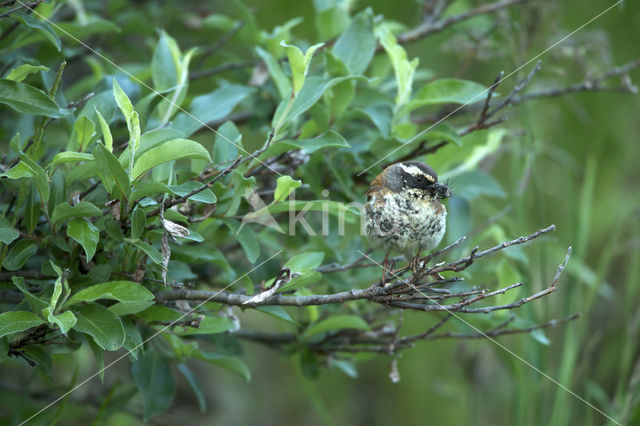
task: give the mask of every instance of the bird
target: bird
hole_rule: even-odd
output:
[[[386,250],[383,266],[382,285],[384,285],[390,250],[394,250],[403,254],[411,260],[410,265],[414,272],[417,271],[420,255],[423,250],[433,250],[441,241],[445,233],[447,210],[441,202],[453,195],[447,184],[438,182],[438,176],[431,166],[419,161],[404,161],[389,165],[372,181],[370,186],[366,191],[367,199],[364,224],[366,234],[371,245],[376,248],[382,248]]]

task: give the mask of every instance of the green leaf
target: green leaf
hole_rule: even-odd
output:
[[[174,398],[176,390],[176,383],[171,371],[170,363],[158,353],[147,349],[131,367],[131,372],[135,383],[142,397],[144,410],[144,421],[146,422],[152,418],[168,409]]]
[[[358,373],[354,362],[345,360],[335,359],[331,359],[331,367],[336,367],[346,374],[350,378],[354,379],[358,377]]]
[[[275,58],[268,52],[256,46],[256,51],[258,55],[264,61],[268,71],[275,84],[281,99],[288,99],[292,94],[291,84],[289,79],[284,72],[278,60]]]
[[[453,143],[459,146],[462,146],[461,138],[459,136],[457,131],[452,127],[446,124],[442,123],[438,123],[430,128],[427,132],[420,136],[422,138],[434,140],[435,139],[442,140]],[[417,140],[412,140],[413,143]]]
[[[21,157],[22,162],[26,163],[35,174],[33,177],[33,183],[37,188],[41,198],[44,203],[48,203],[50,193],[48,176],[47,175],[40,165],[39,165],[25,154],[21,153],[19,155],[20,159]]]
[[[156,90],[161,91],[171,89],[175,89],[177,84],[181,58],[181,53],[176,41],[163,30],[160,30],[160,37],[154,49],[151,65],[151,70],[153,83]]]
[[[530,332],[530,335],[537,341],[542,344],[546,346],[550,346],[550,341],[546,335],[544,331],[539,329],[540,330],[534,330]]]
[[[314,1],[313,4],[316,10],[315,16],[315,25],[320,39],[327,40],[335,38],[346,28],[350,21],[350,16],[349,9],[352,3],[345,1]]]
[[[229,17],[224,15],[218,14],[210,14],[200,22],[204,28],[211,28],[226,32],[230,31],[236,23],[236,21]]]
[[[7,171],[1,174],[0,176],[9,178],[10,179],[31,178],[37,175],[37,172],[32,169],[27,163],[21,161],[17,163],[17,164]]]
[[[61,170],[57,170],[52,173],[50,187],[50,198],[48,204],[48,214],[51,216],[56,206],[64,202],[66,198],[66,190],[67,188],[65,182],[66,178],[66,174]]]
[[[155,322],[171,322],[179,319],[183,316],[178,312],[165,306],[159,305],[153,305],[138,314],[137,317],[144,321],[148,323]]]
[[[54,314],[50,312],[47,313],[47,319],[50,323],[58,326],[63,334],[66,335],[71,328],[73,328],[77,321],[76,316],[70,311],[66,311],[59,314]]]
[[[410,102],[403,108],[402,113],[406,113],[423,106],[427,105],[446,104],[450,103],[463,104],[478,102],[483,100],[487,92],[487,87],[471,81],[455,79],[438,79],[427,84],[418,91]]]
[[[27,231],[28,234],[32,234],[36,227],[40,217],[41,213],[41,200],[34,184],[30,184],[27,192],[25,209],[24,210],[24,220]]]
[[[391,125],[393,114],[393,107],[390,103],[384,102],[379,102],[368,106],[361,110],[372,122],[378,129],[383,137],[388,138],[390,137]]]
[[[48,179],[46,174],[43,169],[26,155],[22,153],[18,153],[21,161],[5,173],[0,174],[0,177],[6,177],[10,179],[31,178],[38,191],[42,200],[46,203],[48,201],[50,193]]]
[[[242,136],[233,122],[228,121],[218,128],[218,132],[216,134],[215,142],[213,152],[213,158],[216,163],[222,163],[233,160],[238,156],[238,148],[242,149]]]
[[[368,324],[360,317],[353,315],[334,315],[310,326],[305,332],[305,336],[308,337],[317,334],[345,329],[355,329],[368,331],[370,328]]]
[[[129,196],[131,190],[128,176],[125,170],[116,157],[102,144],[97,144],[93,151],[93,154],[96,160],[96,167],[98,175],[106,189],[110,194],[114,195],[117,188],[117,193],[126,198]]]
[[[197,96],[193,100],[188,114],[183,112],[176,115],[172,126],[176,129],[184,132],[186,137],[188,137],[209,122],[223,118],[227,115],[242,101],[249,95],[253,93],[256,89],[246,86],[229,84],[222,87],[209,94]]]
[[[92,138],[95,133],[95,125],[92,120],[87,117],[83,115],[78,118],[74,124],[74,130],[76,137],[77,146],[79,151],[83,151],[85,147],[87,147]]]
[[[182,373],[194,392],[198,401],[199,406],[202,413],[206,412],[206,401],[198,383],[196,377],[190,369],[183,362],[177,366],[178,370]]]
[[[288,260],[285,266],[290,268],[292,272],[300,272],[305,271],[312,270],[320,266],[324,258],[325,254],[324,252],[308,252],[294,256]]]
[[[129,98],[126,94],[122,89],[115,78],[113,80],[113,94],[117,104],[124,117],[127,122],[129,122],[131,116],[134,112],[134,108]]]
[[[285,200],[294,190],[302,185],[302,181],[293,179],[289,176],[280,176],[277,180],[276,188],[274,192],[274,203],[276,203]]]
[[[87,339],[90,347],[94,355],[99,373],[100,380],[103,385],[104,383],[104,350],[96,344],[93,339]]]
[[[162,264],[162,256],[160,252],[152,246],[146,242],[141,240],[136,240],[124,239],[134,245],[137,248],[143,251],[150,259],[153,262],[160,265]]]
[[[96,115],[97,115],[101,128],[102,135],[104,144],[106,149],[111,153],[113,149],[113,140],[111,132],[108,124],[98,109],[94,107]]]
[[[256,306],[256,310],[260,311],[266,314],[285,321],[298,326],[298,322],[294,320],[291,316],[286,310],[286,309],[281,306],[274,305],[272,306]]]
[[[0,314],[0,338],[7,335],[24,331],[42,324],[45,322],[39,317],[32,312],[24,311],[11,311]]]
[[[22,22],[28,27],[33,29],[45,37],[49,41],[52,43],[59,53],[61,50],[61,42],[58,36],[53,29],[51,25],[48,21],[38,19],[32,15],[26,14],[20,14],[15,17]]]
[[[63,21],[56,22],[56,32],[63,38],[75,43],[79,40],[85,40],[90,36],[96,34],[118,33],[122,30],[114,22],[94,16],[86,16],[82,21],[79,17],[77,22]]]
[[[138,302],[119,302],[112,305],[108,307],[111,312],[119,316],[129,315],[138,313],[143,311],[156,303],[153,301],[140,301]]]
[[[116,223],[112,217],[105,217],[103,224],[106,231],[110,238],[114,239],[114,240],[119,242],[124,240],[124,234],[119,224]]]
[[[65,294],[69,294],[69,289],[67,281],[64,278],[62,271],[53,261],[50,261],[50,265],[58,275],[58,277],[54,284],[54,290],[50,299],[48,306],[42,309],[42,313],[49,323],[53,324],[59,327],[62,333],[66,335],[71,328],[76,324],[77,319],[74,314],[70,311],[63,312],[59,314],[56,314],[56,307],[64,289]]]
[[[329,131],[312,139],[300,140],[284,140],[273,144],[258,158],[264,160],[278,155],[291,150],[301,149],[309,154],[328,148],[349,148],[350,146],[346,140],[339,134],[333,131]]]
[[[397,87],[396,106],[399,107],[407,103],[410,97],[415,71],[419,63],[419,58],[414,58],[411,62],[407,58],[407,54],[405,50],[397,41],[393,34],[387,26],[380,26],[377,31],[380,42],[390,59],[394,70]]]
[[[140,206],[136,206],[131,216],[131,239],[139,239],[144,233],[146,229],[147,223],[146,216],[144,210]]]
[[[153,300],[154,296],[152,293],[138,283],[131,281],[111,281],[92,286],[81,290],[72,295],[65,305],[66,307],[83,302],[92,302],[99,299],[116,300],[120,302],[137,302]]]
[[[194,190],[199,188],[203,186],[203,184],[199,182],[193,181],[188,181],[182,184],[169,186],[169,189],[174,195],[185,196],[190,193]],[[188,198],[194,201],[210,204],[216,203],[217,199],[214,193],[210,189],[206,189]]]
[[[283,41],[279,44],[284,47],[289,60],[293,81],[293,92],[294,96],[298,93],[303,86],[305,78],[307,74],[310,62],[315,52],[318,48],[322,47],[324,43],[314,45],[308,48],[305,54],[297,47],[293,45],[288,45]]]
[[[80,244],[83,248],[88,262],[93,258],[99,241],[99,230],[89,221],[83,218],[77,218],[70,221],[67,226],[67,235]]]
[[[316,76],[312,76],[305,79],[304,85],[293,101],[287,115],[283,116],[285,109],[278,108],[273,118],[273,124],[279,123],[281,120],[285,119],[284,123],[292,120],[312,107],[322,96],[327,90],[345,81],[354,80],[367,80],[363,77],[359,76],[350,76],[338,77],[328,80],[324,77]]]
[[[84,162],[92,162],[96,160],[92,154],[78,152],[64,151],[66,152],[61,152],[55,155],[51,162],[46,166],[51,170],[55,169],[55,167],[61,164],[69,163]]]
[[[5,79],[10,80],[21,82],[29,75],[41,71],[47,72],[49,68],[45,66],[39,65],[35,66],[30,64],[24,64],[16,68],[12,69]]]
[[[85,305],[77,306],[73,309],[77,316],[77,321],[73,328],[78,331],[92,336],[95,342],[102,348],[106,350],[112,351],[116,350],[122,346],[125,340],[125,332],[121,321],[119,317],[104,307],[93,303]]]
[[[129,146],[134,148],[134,154],[138,150],[140,143],[141,135],[141,131],[139,117],[138,113],[134,111],[129,118],[128,122],[129,130],[130,135]]]
[[[34,312],[40,312],[49,305],[45,300],[30,293],[23,277],[13,276],[11,279],[13,284],[25,295],[25,299],[28,301],[31,307]]]
[[[54,225],[71,218],[79,218],[97,216],[102,216],[102,211],[92,203],[83,201],[76,204],[78,205],[72,206],[66,202],[60,204],[56,206],[51,217],[51,220]]]
[[[191,158],[212,161],[208,152],[200,143],[187,139],[175,139],[168,141],[157,147],[150,149],[140,156],[135,163],[133,170],[133,178],[135,179],[150,169],[160,164],[170,161],[185,158]]]
[[[323,275],[317,271],[304,271],[292,279],[277,291],[280,293],[299,289],[310,285],[321,280]]]
[[[140,145],[135,155],[141,155],[146,151],[159,145],[169,140],[183,138],[184,136],[184,132],[171,128],[164,128],[160,129],[157,129],[146,132],[140,137]],[[121,165],[126,158],[126,162],[122,166],[128,165],[129,160],[128,147],[123,152],[120,157]]]
[[[223,221],[232,232],[234,237],[241,245],[247,257],[247,259],[250,263],[254,263],[258,258],[260,254],[260,247],[259,240],[249,226],[241,226],[237,221],[229,219],[223,219]]]
[[[242,361],[235,357],[228,356],[205,352],[199,350],[195,350],[192,355],[195,358],[218,366],[228,370],[237,374],[244,378],[248,382],[251,378],[251,374],[248,368]]]
[[[37,252],[38,246],[34,241],[27,239],[23,239],[16,242],[3,259],[2,266],[9,271],[15,271],[19,269]]]
[[[376,47],[376,42],[373,31],[373,14],[372,9],[368,8],[355,16],[347,28],[336,41],[331,52],[343,61],[352,74],[358,75],[364,73],[372,59],[374,55]]]
[[[24,114],[45,116],[55,118],[63,118],[69,111],[59,108],[55,101],[45,92],[35,87],[19,82],[6,79],[0,79],[0,102],[7,105],[16,111]]]
[[[186,364],[182,363],[177,366],[178,370],[182,373],[194,392],[198,401],[199,406],[202,413],[206,412],[206,401],[196,378],[193,372],[188,368]]]
[[[0,216],[0,242],[8,245],[20,236],[19,231],[11,225],[9,221],[8,221],[2,216]]]

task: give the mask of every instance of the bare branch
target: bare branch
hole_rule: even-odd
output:
[[[469,308],[468,306],[490,297],[503,293],[520,285],[519,283],[491,292],[468,292],[454,293],[446,290],[444,295],[422,297],[422,301],[430,299],[446,299],[452,297],[463,297],[476,296],[451,305],[428,305],[400,301],[403,296],[406,300],[407,286],[411,291],[422,292],[416,285],[423,288],[457,281],[461,278],[440,279],[438,273],[445,271],[460,271],[473,264],[476,260],[514,245],[523,244],[556,229],[551,225],[532,234],[515,239],[481,251],[477,247],[473,249],[470,255],[449,263],[426,267],[419,271],[408,279],[399,279],[400,275],[408,271],[408,265],[394,271],[386,286],[381,286],[380,280],[366,289],[354,289],[336,293],[305,296],[292,296],[281,293],[274,294],[257,301],[250,296],[239,293],[182,289],[158,292],[155,299],[161,303],[168,303],[178,300],[204,300],[237,306],[252,307],[271,305],[290,306],[309,306],[342,303],[358,300],[370,301],[388,306],[429,311],[434,310],[450,310],[458,312],[482,312],[500,309],[511,309],[555,291],[555,284],[559,275],[552,282],[553,291],[548,289],[524,300],[518,301],[510,305],[503,305],[495,307]],[[429,260],[460,243],[461,239],[439,251],[420,260]],[[437,278],[426,283],[419,282],[429,275]]]
[[[447,28],[462,21],[484,14],[493,13],[516,4],[526,3],[529,0],[502,0],[492,3],[483,5],[456,15],[451,16],[435,22],[425,21],[416,27],[406,32],[399,35],[397,39],[400,44],[405,44],[414,42],[425,38],[435,33],[442,31]]]
[[[515,105],[528,100],[550,97],[554,97],[581,92],[587,92],[608,91],[628,93],[637,93],[638,89],[629,82],[625,80],[625,76],[632,70],[640,67],[640,57],[626,64],[616,67],[597,77],[583,80],[583,81],[569,86],[543,89],[530,93],[516,96],[512,99],[511,104]],[[619,86],[602,86],[605,82],[614,77],[623,77],[623,83]]]

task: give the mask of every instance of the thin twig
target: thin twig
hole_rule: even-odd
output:
[[[433,22],[426,21],[416,27],[401,34],[397,37],[398,43],[403,44],[411,43],[425,38],[433,34],[441,31],[459,22],[484,14],[493,13],[516,4],[525,3],[529,0],[503,0],[492,3],[483,5],[456,15],[450,16],[444,19]]]

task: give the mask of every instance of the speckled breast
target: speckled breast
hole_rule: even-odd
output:
[[[370,242],[375,246],[396,250],[408,256],[413,256],[420,250],[431,250],[439,244],[445,232],[446,222],[446,209],[440,202],[408,191],[402,194],[386,191],[371,194],[365,209],[365,224],[366,232]]]

